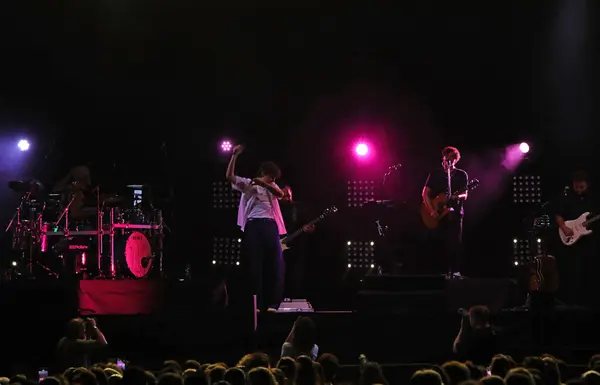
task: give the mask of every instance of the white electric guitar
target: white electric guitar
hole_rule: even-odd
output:
[[[336,206],[331,206],[323,211],[318,217],[311,221],[306,224],[299,229],[283,238],[280,240],[282,251],[283,252],[291,248],[288,244],[297,237],[305,232],[305,228],[309,227],[324,219],[328,214],[337,212],[338,210]]]
[[[600,214],[590,218],[586,218],[591,214],[588,211],[574,220],[565,221],[565,225],[575,233],[571,236],[566,235],[560,228],[559,231],[559,235],[561,240],[564,245],[570,246],[577,242],[581,237],[591,234],[593,230],[589,230],[587,227],[594,222],[600,219]]]

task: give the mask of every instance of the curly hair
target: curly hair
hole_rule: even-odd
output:
[[[451,146],[446,146],[442,151],[442,156],[444,157],[448,157],[451,155],[453,155],[457,163],[461,159],[461,155],[459,150],[455,147]]]
[[[273,178],[273,179],[277,179],[281,177],[281,172],[280,168],[273,162],[269,161],[261,164],[259,168],[259,175],[262,176],[269,176]]]

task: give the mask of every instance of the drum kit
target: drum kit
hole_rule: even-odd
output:
[[[145,202],[138,194],[143,186],[127,186],[132,190],[128,198],[115,194],[101,194],[99,187],[86,194],[84,209],[86,220],[71,219],[71,208],[76,196],[71,189],[45,194],[42,184],[38,180],[9,182],[9,188],[22,194],[20,202],[4,232],[12,236],[12,248],[21,262],[13,262],[17,275],[36,277],[41,274],[57,278],[66,275],[77,275],[83,278],[129,278],[133,279],[163,274],[163,251],[164,231],[169,229],[163,221],[162,211]]]

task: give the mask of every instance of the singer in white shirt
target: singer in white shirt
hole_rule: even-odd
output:
[[[242,248],[242,267],[247,269],[246,274],[252,285],[253,292],[257,297],[257,309],[275,313],[282,299],[284,286],[284,275],[285,269],[279,236],[287,234],[281,213],[278,200],[284,197],[284,193],[275,182],[281,173],[279,168],[272,162],[266,162],[261,165],[259,171],[259,176],[253,179],[240,177],[235,175],[236,160],[243,151],[243,146],[238,145],[233,150],[233,154],[227,169],[226,176],[232,187],[242,193],[238,213],[238,225],[244,233]]]

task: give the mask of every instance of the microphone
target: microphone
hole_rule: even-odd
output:
[[[454,167],[455,161],[453,160],[447,160],[446,163],[447,161],[447,165],[452,167],[453,165]]]
[[[567,197],[569,190],[570,192],[570,188],[569,186],[565,186],[564,189],[563,193],[565,197],[566,195]]]

